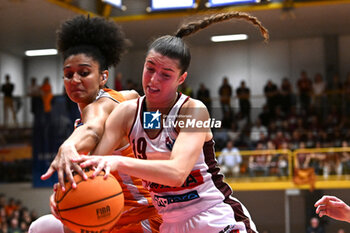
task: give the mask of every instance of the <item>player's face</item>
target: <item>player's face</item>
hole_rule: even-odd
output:
[[[143,72],[143,89],[148,101],[152,103],[160,103],[165,104],[169,101],[170,103],[174,97],[175,99],[177,89],[179,85],[181,85],[186,78],[187,72],[181,75],[181,70],[179,67],[179,62],[177,59],[173,59],[151,50],[148,54],[145,60]]]
[[[74,102],[81,104],[88,104],[94,101],[96,97],[101,86],[101,82],[103,81],[102,75],[99,70],[99,64],[89,56],[87,56],[84,54],[78,54],[76,55],[72,55],[65,60],[64,65],[64,83],[66,91],[70,99]]]

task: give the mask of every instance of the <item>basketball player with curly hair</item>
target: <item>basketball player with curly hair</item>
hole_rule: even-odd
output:
[[[126,48],[126,41],[120,28],[114,23],[99,17],[93,18],[78,16],[63,23],[57,33],[57,46],[63,57],[64,63],[63,68],[65,89],[70,99],[77,104],[81,113],[81,118],[76,123],[76,127],[71,136],[61,145],[55,158],[48,170],[41,178],[46,180],[57,170],[59,182],[64,188],[64,174],[72,184],[72,188],[77,188],[73,178],[72,171],[73,169],[86,179],[86,175],[78,165],[71,162],[72,158],[77,158],[82,154],[86,154],[93,150],[102,136],[106,119],[116,106],[128,99],[137,98],[138,94],[134,91],[126,91],[118,92],[105,87],[109,75],[108,68],[119,63],[122,54]],[[140,179],[117,171],[113,173],[121,185],[125,200],[123,214],[112,232],[158,232],[161,219],[152,205],[150,193],[142,187],[142,183]],[[54,193],[50,199],[51,211],[54,215],[47,215],[40,218],[31,225],[29,232],[34,233],[48,232],[52,233],[65,232],[71,232],[58,220],[59,216],[55,210]],[[133,157],[132,151],[125,137],[113,153],[128,157]]]

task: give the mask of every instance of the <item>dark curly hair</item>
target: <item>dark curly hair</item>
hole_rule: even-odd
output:
[[[62,54],[65,61],[69,56],[83,53],[90,56],[100,64],[101,71],[107,69],[113,65],[118,65],[121,56],[126,49],[127,43],[124,34],[118,25],[101,17],[96,17],[92,18],[81,15],[63,22],[57,32],[57,48]]]

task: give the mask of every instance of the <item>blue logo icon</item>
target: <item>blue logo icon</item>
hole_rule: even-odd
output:
[[[161,123],[160,125],[161,119],[161,114],[158,109],[156,112],[144,112],[143,127],[145,129],[160,129],[161,127]]]

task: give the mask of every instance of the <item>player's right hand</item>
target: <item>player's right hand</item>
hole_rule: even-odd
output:
[[[75,171],[82,176],[84,180],[88,179],[87,175],[83,172],[82,168],[77,164],[72,162],[73,159],[77,158],[81,157],[80,156],[76,150],[75,146],[73,144],[65,143],[63,144],[62,144],[55,158],[46,172],[46,173],[41,176],[41,180],[45,180],[51,177],[54,172],[57,171],[58,175],[58,180],[63,192],[65,191],[64,178],[66,176],[69,182],[72,183],[72,186],[73,190],[77,186],[74,180],[73,176],[72,171]]]

